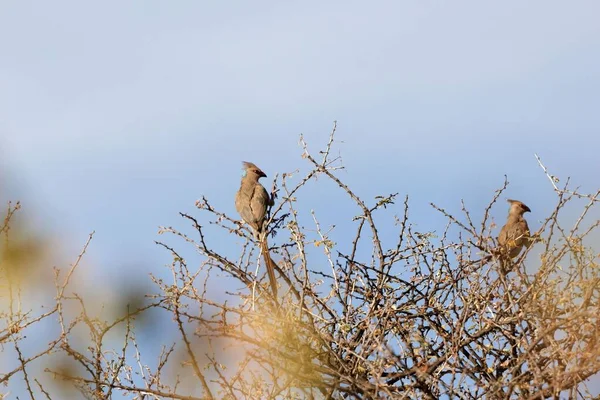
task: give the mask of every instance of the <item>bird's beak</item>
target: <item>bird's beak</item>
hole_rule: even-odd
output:
[[[523,204],[524,213],[525,212],[531,212],[530,208],[527,206]]]
[[[262,177],[267,177],[267,175],[262,171],[260,171],[259,176]]]

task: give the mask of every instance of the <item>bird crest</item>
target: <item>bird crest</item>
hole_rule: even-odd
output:
[[[250,172],[254,173],[254,174],[258,175],[259,179],[261,177],[265,177],[267,176],[259,167],[252,163],[251,162],[243,161],[242,164],[244,168],[242,175],[242,177],[244,177]]]
[[[242,162],[244,169],[260,169],[254,164],[250,162],[244,161]]]
[[[517,207],[521,209],[523,213],[526,212],[531,212],[530,208],[522,202],[517,200],[509,199],[507,199],[507,202],[510,203],[511,207]]]

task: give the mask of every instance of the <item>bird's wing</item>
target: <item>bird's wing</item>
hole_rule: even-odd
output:
[[[501,246],[505,246],[507,242],[508,238],[508,231],[509,227],[508,223],[502,227],[498,237],[498,244]]]
[[[236,194],[235,205],[236,209],[244,221],[250,225],[253,229],[258,229],[258,226],[253,209],[252,199],[255,188],[256,185],[246,184],[242,184],[240,188]]]
[[[515,242],[516,240],[517,245],[522,246],[524,245],[528,247],[530,244],[530,233],[527,221],[523,219],[517,223],[515,229],[514,236]]]
[[[262,228],[262,224],[264,219],[269,201],[269,196],[265,189],[261,184],[257,184],[254,189],[253,195],[250,202],[250,208],[251,208],[254,220],[258,225],[258,226]]]

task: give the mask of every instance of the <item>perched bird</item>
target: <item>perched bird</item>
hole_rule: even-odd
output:
[[[502,228],[498,237],[498,241],[500,254],[507,256],[511,259],[513,259],[519,255],[523,247],[528,248],[532,242],[528,225],[526,220],[524,219],[523,214],[531,211],[528,206],[520,201],[509,199],[510,207],[507,222]]]
[[[274,272],[275,264],[271,258],[270,258],[265,229],[265,220],[267,208],[273,205],[273,200],[265,188],[259,183],[259,179],[267,176],[264,172],[254,164],[249,162],[243,162],[244,171],[242,176],[240,188],[236,194],[235,203],[236,209],[244,221],[251,226],[255,238],[260,242],[261,250],[263,254],[270,283],[275,298],[277,298],[277,284]]]

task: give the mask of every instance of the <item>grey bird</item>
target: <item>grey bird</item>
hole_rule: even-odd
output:
[[[242,176],[240,188],[236,194],[235,203],[236,209],[244,221],[252,228],[255,239],[259,241],[264,258],[269,279],[273,294],[277,299],[277,284],[274,272],[275,264],[270,256],[266,236],[265,218],[268,207],[273,205],[273,200],[265,188],[259,183],[259,179],[267,176],[263,171],[254,164],[249,162],[243,162],[244,171]]]
[[[498,237],[499,250],[501,254],[513,259],[519,255],[523,247],[528,248],[532,242],[528,225],[523,216],[524,212],[531,212],[530,208],[520,201],[516,200],[508,199],[510,206],[507,222],[502,228]]]

